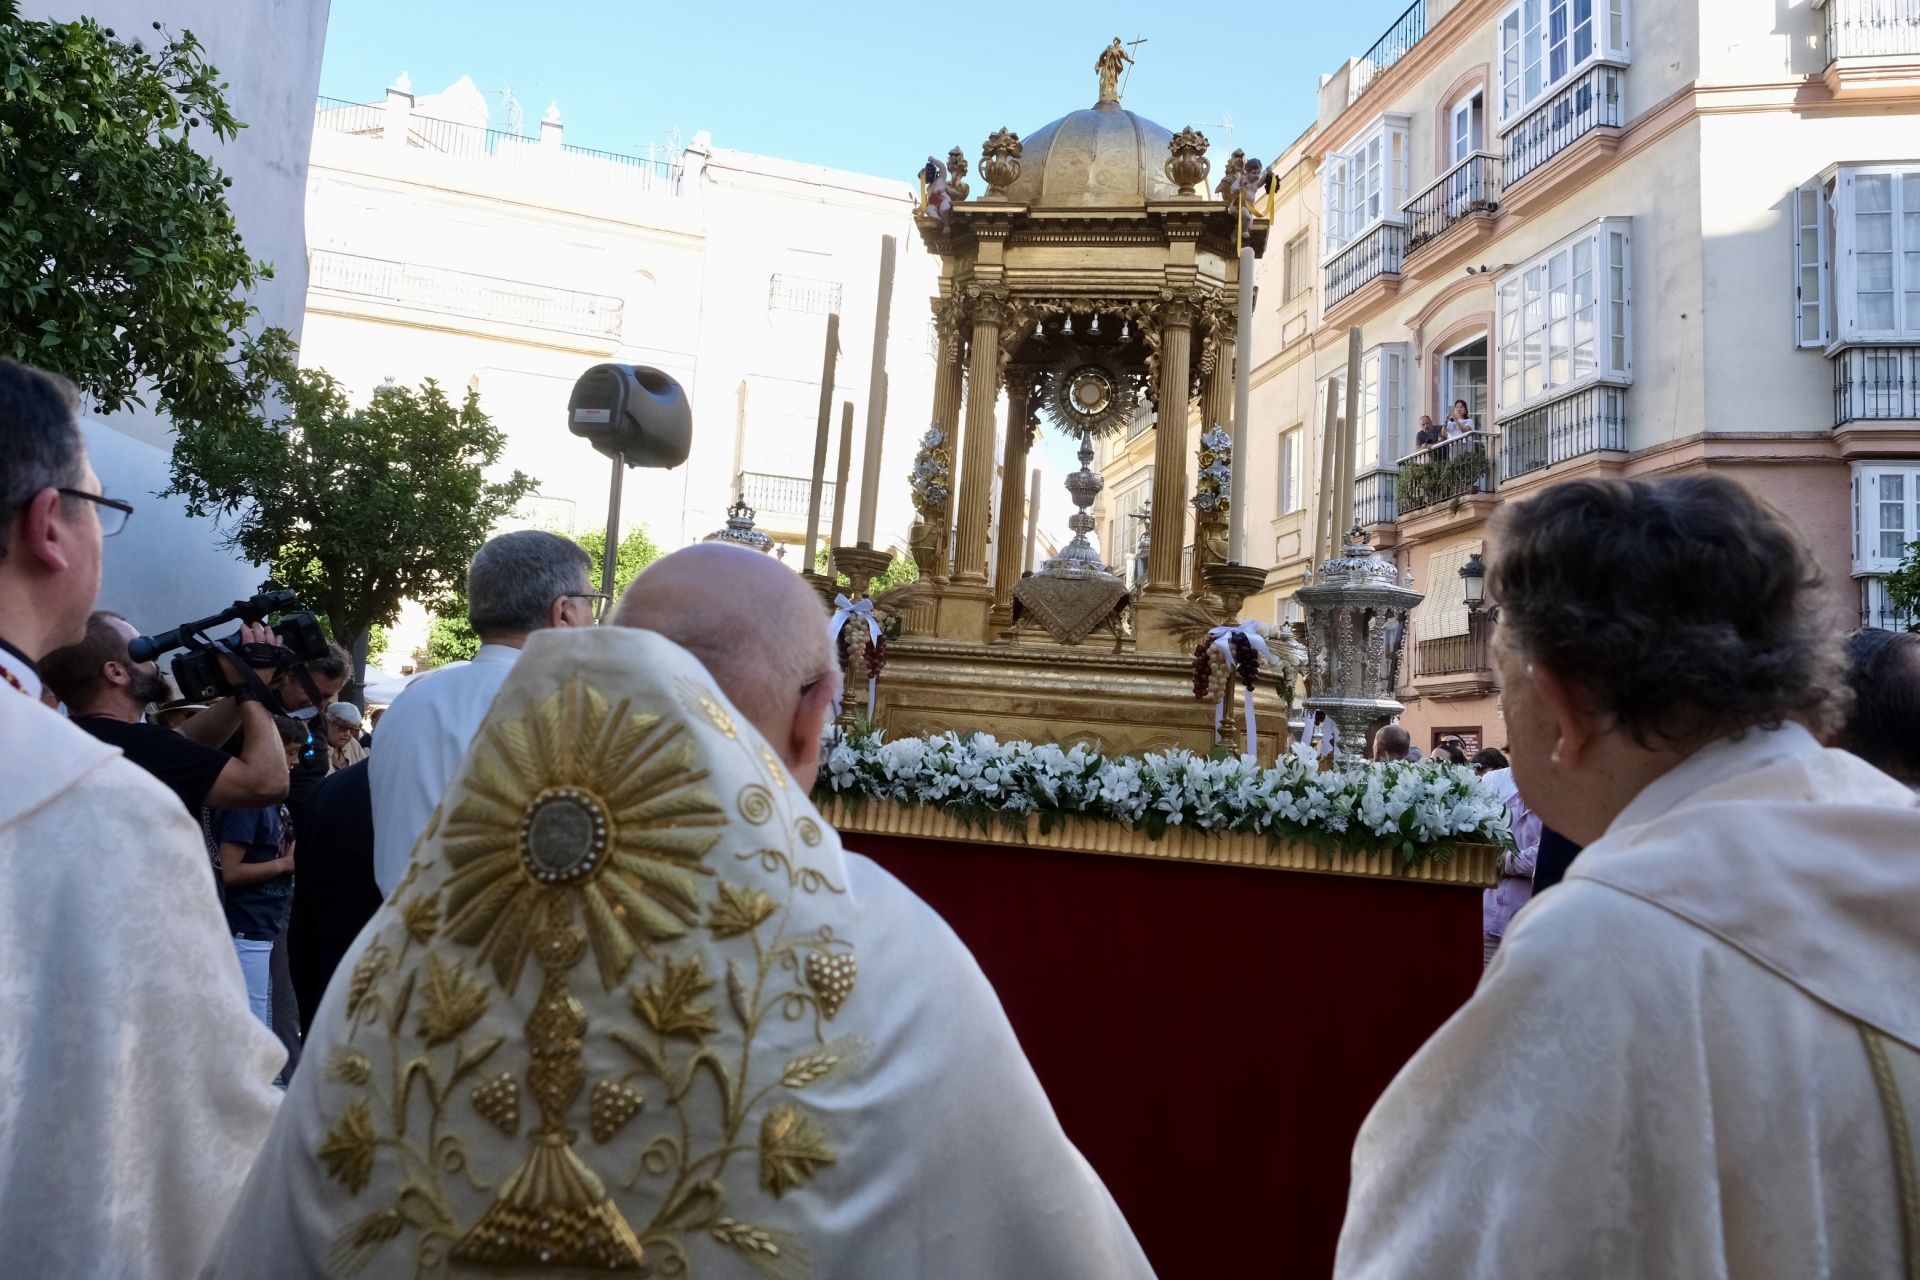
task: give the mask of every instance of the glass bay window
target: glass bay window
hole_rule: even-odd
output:
[[[1323,169],[1323,257],[1329,260],[1383,221],[1400,218],[1409,192],[1410,166],[1410,116],[1389,112],[1377,118],[1347,149],[1328,153]]]
[[[1630,60],[1626,0],[1516,0],[1497,20],[1500,83],[1499,120],[1502,129],[1518,122],[1574,75],[1596,61],[1624,65]]]
[[[1855,342],[1920,342],[1920,165],[1838,165],[1798,189],[1795,199],[1795,326],[1797,346],[1818,347]]]
[[[1630,331],[1630,219],[1602,218],[1528,262],[1516,265],[1500,276],[1496,284],[1497,406],[1503,416],[1596,382],[1629,383],[1632,375]]]

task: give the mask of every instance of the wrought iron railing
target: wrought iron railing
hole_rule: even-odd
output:
[[[1469,630],[1466,634],[1418,640],[1415,646],[1414,674],[1416,678],[1490,672],[1489,627],[1481,616],[1475,615],[1469,618]]]
[[[1414,0],[1413,4],[1391,24],[1386,33],[1363,55],[1357,60],[1349,82],[1348,103],[1355,101],[1382,75],[1410,51],[1426,33],[1425,0]]]
[[[1409,201],[1406,210],[1409,232],[1405,252],[1412,253],[1459,222],[1474,214],[1496,212],[1503,187],[1504,162],[1501,156],[1485,151],[1470,155]]]
[[[1626,389],[1612,385],[1591,386],[1553,402],[1501,419],[1500,479],[1512,478],[1597,451],[1624,451],[1626,447]]]
[[[1887,591],[1883,581],[1878,575],[1858,578],[1860,606],[1860,627],[1901,632],[1914,630],[1920,619],[1913,610],[1898,608]]]
[[[316,128],[346,134],[378,134],[383,131],[386,117],[384,103],[367,104],[322,96],[318,100],[316,111]]]
[[[804,518],[808,512],[811,484],[808,478],[747,471],[741,471],[736,478],[736,492],[761,515],[789,516]],[[836,482],[823,480],[821,516],[823,527],[830,526],[837,490]]]
[[[541,169],[543,175],[602,181],[626,188],[680,194],[685,167],[672,151],[665,159],[624,154],[565,144],[557,147],[546,145],[537,137],[410,113],[406,114],[408,147],[445,156],[490,160]],[[363,104],[322,97],[317,102],[315,126],[318,131],[383,138],[390,118],[385,103]]]
[[[843,300],[843,284],[830,280],[775,272],[769,279],[768,310],[782,310],[821,315],[840,312]]]
[[[1390,470],[1377,470],[1355,478],[1353,524],[1363,526],[1393,522],[1396,518],[1396,474]]]
[[[1920,419],[1920,347],[1851,347],[1833,355],[1835,426],[1855,421]]]
[[[1395,493],[1398,517],[1456,500],[1476,492],[1492,492],[1497,471],[1496,448],[1498,437],[1491,433],[1477,430],[1418,450],[1400,459]]]
[[[1331,309],[1373,279],[1389,274],[1398,275],[1401,271],[1407,240],[1407,228],[1398,221],[1386,221],[1378,224],[1339,252],[1326,266],[1326,289],[1325,308]]]
[[[625,305],[619,298],[479,275],[461,271],[372,258],[329,250],[315,250],[309,254],[309,286],[312,290],[365,297],[426,310],[603,338],[620,336]]]
[[[1625,72],[1620,68],[1604,65],[1592,66],[1533,110],[1504,137],[1505,183],[1512,186],[1597,127],[1620,127],[1623,122]]]
[[[1829,62],[1844,57],[1920,54],[1920,0],[1826,0],[1827,51]]]

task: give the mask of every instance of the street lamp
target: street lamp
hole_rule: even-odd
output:
[[[1498,618],[1498,605],[1488,606],[1485,600],[1485,580],[1486,570],[1481,553],[1472,553],[1458,571],[1462,581],[1463,601],[1470,614],[1478,616],[1485,610],[1485,615],[1490,621]]]

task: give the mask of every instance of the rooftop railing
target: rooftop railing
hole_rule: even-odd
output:
[[[1398,17],[1368,51],[1357,60],[1349,82],[1349,105],[1356,100],[1382,75],[1410,51],[1426,33],[1426,0],[1414,0],[1407,10]]]

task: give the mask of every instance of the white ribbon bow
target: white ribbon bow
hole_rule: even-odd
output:
[[[829,637],[837,654],[842,632],[849,622],[856,617],[864,620],[872,642],[879,642],[883,629],[874,614],[872,600],[864,598],[856,602],[843,594],[836,594],[834,615],[829,624]],[[870,672],[868,681],[867,712],[869,720],[873,717],[877,677]]]
[[[1244,637],[1264,662],[1273,662],[1273,654],[1257,622],[1247,621],[1233,625],[1212,628],[1208,634],[1210,648],[1224,658],[1230,673],[1237,674],[1232,642],[1236,635]],[[1257,728],[1254,704],[1254,688],[1243,681],[1243,706],[1246,735],[1245,748],[1248,753],[1257,754]],[[1217,741],[1224,712],[1225,691],[1222,687],[1214,712],[1214,733]]]

